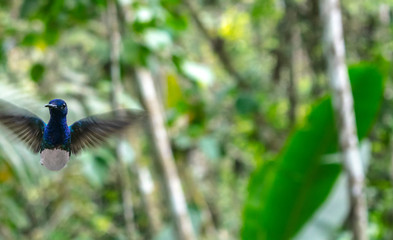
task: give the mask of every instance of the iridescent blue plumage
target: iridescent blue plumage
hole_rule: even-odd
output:
[[[41,156],[41,164],[51,170],[59,170],[65,166],[71,153],[75,154],[85,147],[90,146],[96,146],[106,140],[109,136],[120,132],[131,124],[139,121],[143,115],[141,111],[131,111],[127,110],[110,112],[104,115],[88,117],[80,120],[68,127],[66,118],[68,111],[67,105],[64,100],[58,99],[53,99],[44,107],[48,107],[50,112],[50,119],[47,125],[38,117],[30,112],[0,100],[0,122],[10,129],[18,138],[24,142],[35,152],[40,152]]]
[[[50,149],[59,148],[68,151],[70,154],[71,138],[71,132],[67,124],[67,120],[66,118],[68,110],[65,101],[58,99],[51,100],[48,105],[44,105],[50,109],[50,119],[44,130],[42,145],[42,149]]]

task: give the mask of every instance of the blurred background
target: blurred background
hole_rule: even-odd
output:
[[[69,107],[68,124],[84,117],[118,108],[145,109],[149,114],[148,127],[133,127],[120,139],[112,139],[102,147],[85,150],[82,154],[72,157],[67,167],[59,172],[50,172],[39,164],[39,155],[31,153],[22,143],[11,141],[5,129],[0,128],[0,239],[242,239],[284,240],[289,239],[351,239],[350,222],[351,215],[346,176],[342,170],[323,51],[321,16],[317,0],[247,0],[235,1],[213,0],[17,0],[0,0],[0,98],[32,111],[47,122],[50,115],[43,105],[53,98],[65,99]],[[369,239],[393,239],[393,155],[393,85],[391,81],[393,2],[389,0],[342,0],[341,4],[348,65],[355,103],[355,111],[361,155],[366,171],[366,189]]]

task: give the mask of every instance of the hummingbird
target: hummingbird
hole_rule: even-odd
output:
[[[50,118],[47,124],[37,116],[26,109],[20,108],[10,103],[0,103],[0,122],[12,132],[19,139],[30,147],[33,152],[40,153],[40,163],[48,169],[52,171],[58,171],[65,167],[70,158],[71,154],[76,154],[86,147],[94,147],[102,143],[111,136],[124,131],[127,127],[140,121],[144,111],[128,110],[116,110],[105,114],[92,116],[87,117],[75,122],[71,125],[67,125],[67,116],[68,110],[66,102],[61,99],[54,99],[44,106],[49,108]]]

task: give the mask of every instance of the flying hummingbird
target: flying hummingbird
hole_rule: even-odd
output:
[[[87,117],[80,120],[68,126],[67,121],[67,116],[68,110],[66,102],[61,99],[54,99],[44,106],[49,108],[50,116],[50,120],[47,124],[37,116],[29,111],[15,106],[9,103],[0,102],[0,122],[14,133],[18,138],[29,146],[34,152],[39,153],[41,158],[40,163],[50,170],[57,171],[65,167],[69,160],[71,154],[76,154],[86,147],[94,147],[105,141],[110,136],[120,133],[132,124],[139,122],[143,113],[142,111],[120,110],[110,112],[106,114]]]

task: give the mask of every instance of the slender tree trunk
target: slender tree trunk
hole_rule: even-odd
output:
[[[391,8],[388,4],[384,3],[380,3],[382,4],[379,4],[379,21],[382,25],[387,26],[388,26],[391,20],[390,12]]]
[[[289,106],[288,113],[289,125],[292,126],[294,125],[296,118],[297,99],[296,80],[296,74],[295,74],[297,63],[295,57],[297,48],[296,39],[296,28],[297,14],[295,6],[292,0],[285,0],[285,13],[279,24],[277,25],[277,29],[279,42],[279,46],[274,51],[276,58],[276,64],[273,71],[273,80],[275,84],[279,83],[282,80],[283,76],[287,79],[287,93]]]
[[[296,50],[296,42],[295,33],[296,27],[294,23],[296,22],[296,13],[295,9],[291,0],[286,1],[286,9],[285,26],[284,31],[288,32],[285,33],[287,41],[286,43],[287,44],[283,43],[286,48],[286,52],[288,68],[289,73],[288,76],[288,92],[289,110],[288,115],[290,122],[290,126],[294,125],[296,118],[297,99],[296,82],[296,76],[295,72],[296,66],[295,54]]]
[[[142,98],[149,115],[149,120],[154,142],[158,157],[158,162],[164,173],[164,181],[170,201],[172,209],[172,213],[178,230],[179,239],[186,240],[191,240],[195,238],[190,217],[188,213],[187,204],[176,167],[168,136],[164,124],[164,115],[161,103],[159,101],[152,76],[147,70],[142,69],[138,69],[137,72],[138,83],[140,87]]]
[[[214,221],[213,214],[209,205],[208,201],[206,197],[206,188],[212,184],[208,175],[211,167],[208,161],[200,149],[194,148],[188,150],[187,156],[187,160],[188,164],[185,163],[180,166],[182,170],[181,173],[186,181],[186,185],[188,186],[188,195],[193,197],[193,202],[200,206],[201,212],[201,226],[204,230],[209,239],[217,239],[218,237],[216,226],[216,222]],[[190,169],[188,165],[195,166]]]
[[[154,236],[159,230],[161,226],[161,223],[160,218],[161,214],[159,210],[160,209],[155,206],[157,206],[154,195],[154,191],[155,185],[151,176],[150,171],[147,166],[144,166],[139,169],[138,173],[138,177],[140,184],[140,190],[141,190],[144,202],[147,215],[149,220],[150,226],[151,236]]]
[[[132,165],[134,171],[138,177],[138,187],[142,197],[143,206],[149,221],[149,233],[147,236],[148,239],[152,239],[158,232],[161,228],[162,224],[161,220],[162,216],[160,205],[158,201],[156,185],[152,176],[147,162],[143,161],[141,156],[143,147],[142,146],[138,146],[141,142],[141,134],[145,134],[145,131],[141,131],[141,133],[136,133],[137,129],[133,129],[133,134],[128,135],[128,140],[132,146],[136,146],[135,149],[135,160]],[[142,130],[146,130],[145,128]]]
[[[110,73],[112,84],[112,93],[111,91],[112,104],[114,108],[119,108],[119,96],[122,92],[121,81],[121,76],[119,60],[120,58],[121,38],[117,16],[116,4],[115,0],[108,0],[107,21],[107,25],[110,44]]]
[[[139,133],[138,129],[133,129],[133,134],[128,135],[128,142],[134,147],[135,161],[133,161],[132,166],[133,171],[138,178],[138,187],[142,197],[143,207],[145,211],[149,221],[149,234],[147,234],[147,239],[152,239],[158,232],[161,228],[161,219],[162,215],[160,209],[159,202],[159,198],[157,198],[157,194],[156,185],[149,169],[148,164],[143,161],[141,156],[143,147],[138,145],[141,144],[141,134],[144,134],[145,131],[139,131],[142,133]]]
[[[120,67],[119,60],[120,56],[121,38],[118,21],[118,14],[115,0],[108,0],[107,22],[110,45],[110,72],[112,84],[112,89],[111,93],[112,101],[112,109],[119,109],[120,105],[119,102],[119,98],[122,92]],[[136,236],[136,229],[134,221],[134,216],[132,196],[131,188],[130,175],[127,169],[124,158],[120,149],[121,140],[117,143],[116,151],[116,155],[118,162],[116,171],[117,170],[122,191],[122,201],[127,235],[134,240]]]
[[[149,72],[145,69],[137,68],[135,71],[140,91],[140,95],[147,111],[152,135],[157,154],[158,164],[163,172],[164,178],[164,183],[170,202],[173,216],[177,230],[178,237],[182,240],[192,240],[196,239],[188,211],[187,204],[176,167],[169,140],[164,124],[164,112],[160,103],[159,97],[154,84],[153,78]],[[154,204],[151,198],[152,195],[148,186],[145,185],[140,188],[146,197],[145,205],[149,206]],[[156,213],[153,211],[149,211],[148,214],[152,224],[152,228],[159,227],[160,223],[157,216],[152,216]],[[138,174],[141,184],[148,184],[149,181],[145,180],[149,177],[140,171]],[[126,23],[131,20],[131,13],[126,8],[122,8]]]
[[[320,96],[324,88],[320,77],[323,73],[325,68],[325,63],[321,49],[321,41],[320,41],[322,33],[321,24],[321,20],[319,8],[318,0],[307,0],[308,10],[304,17],[305,17],[305,23],[308,27],[304,28],[303,36],[306,42],[305,49],[307,50],[307,54],[309,58],[309,63],[312,69],[312,74],[311,78],[312,84],[312,89],[311,91],[312,97],[316,98]]]
[[[364,172],[358,149],[358,142],[355,118],[353,107],[353,98],[346,65],[345,60],[345,49],[339,0],[322,0],[320,5],[324,27],[324,33],[325,53],[328,65],[328,75],[333,97],[333,104],[339,132],[339,140],[344,159],[344,166],[349,178],[349,189],[353,213],[351,221],[354,239],[359,240],[364,240],[368,239],[367,232],[367,210],[365,198],[363,191],[364,187]]]

